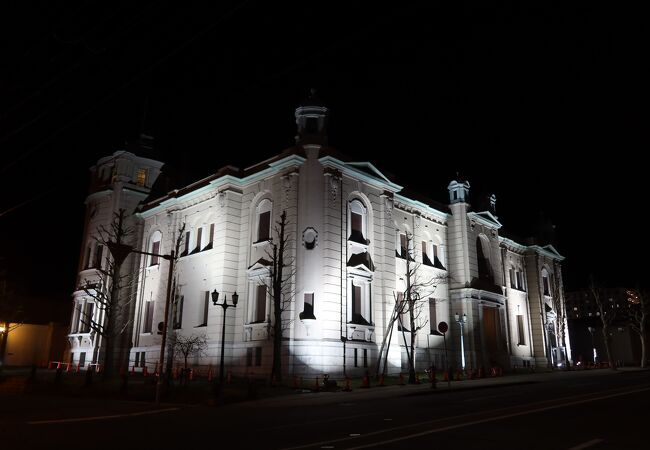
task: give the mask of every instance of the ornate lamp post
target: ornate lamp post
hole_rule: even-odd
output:
[[[460,335],[461,351],[461,357],[462,367],[463,373],[465,370],[466,362],[465,362],[464,339],[464,335],[463,328],[467,321],[467,317],[465,313],[461,318],[457,312],[455,315],[455,321],[459,324],[461,333]]]
[[[228,304],[226,295],[224,295],[223,303],[218,303],[219,293],[215,289],[211,294],[212,300],[214,305],[217,306],[218,305],[222,307],[224,311],[223,323],[222,328],[221,350],[220,361],[220,372],[219,379],[220,385],[223,385],[224,373],[224,353],[225,337],[226,315],[226,310],[230,307],[236,307],[238,302],[238,295],[235,291],[232,295],[232,304]]]

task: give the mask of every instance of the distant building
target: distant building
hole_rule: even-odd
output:
[[[607,358],[602,330],[602,323],[599,310],[595,302],[593,295],[589,289],[585,289],[566,293],[566,304],[570,337],[572,344],[572,357],[575,362],[582,361],[583,363],[606,362]],[[600,294],[605,304],[605,308],[615,315],[609,331],[612,355],[613,360],[620,365],[638,365],[641,358],[641,349],[639,337],[629,326],[628,315],[630,308],[630,290],[625,288],[600,288]]]
[[[296,109],[296,146],[246,169],[226,166],[207,178],[160,196],[150,194],[163,164],[123,150],[101,160],[92,168],[93,184],[87,200],[87,214],[77,291],[73,294],[74,312],[69,336],[71,361],[98,362],[103,342],[87,325],[88,316],[100,324],[104,313],[81,286],[97,280],[95,268],[104,266],[110,254],[95,239],[99,225],[107,225],[119,207],[134,215],[129,219],[136,232],[129,242],[142,252],[169,254],[184,223],[180,257],[174,275],[170,333],[206,335],[210,348],[193,363],[219,365],[223,309],[212,305],[211,292],[215,290],[230,299],[236,290],[240,299],[238,306],[227,310],[225,348],[226,366],[236,374],[270,374],[272,305],[262,283],[269,272],[269,240],[274,238],[273,227],[286,210],[291,238],[289,255],[296,273],[291,282],[292,305],[285,313],[286,327],[283,344],[283,368],[288,374],[360,374],[376,365],[383,337],[392,332],[388,361],[390,373],[406,370],[405,341],[411,341],[407,327],[386,328],[396,301],[404,290],[406,258],[418,264],[421,277],[449,277],[423,298],[416,344],[417,371],[432,365],[445,367],[443,338],[436,330],[441,321],[449,323],[450,366],[461,365],[460,327],[454,316],[467,317],[463,338],[467,369],[562,364],[570,342],[558,343],[553,334],[552,282],[562,287],[561,256],[551,245],[529,245],[503,235],[495,210],[496,197],[490,197],[485,209],[473,210],[469,201],[470,183],[456,178],[447,187],[449,202],[445,206],[406,191],[369,162],[352,160],[327,145],[327,108],[313,99]],[[130,352],[130,366],[154,368],[159,357],[169,262],[159,257],[130,255],[127,262],[137,281],[122,293],[133,302],[124,318],[125,332],[119,352]]]

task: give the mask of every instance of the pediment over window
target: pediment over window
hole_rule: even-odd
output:
[[[262,270],[267,271],[272,266],[272,262],[265,259],[263,258],[258,259],[255,263],[248,267],[248,272],[253,272]]]
[[[484,211],[482,212],[473,212],[468,214],[468,217],[475,220],[485,226],[498,229],[502,227],[502,225],[493,214],[488,211]]]
[[[371,257],[368,252],[362,252],[364,253],[353,254],[348,261],[347,264],[348,267],[355,268],[363,270],[370,272],[375,272],[375,267]]]

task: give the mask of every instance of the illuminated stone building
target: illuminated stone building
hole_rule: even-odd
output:
[[[92,176],[106,184],[93,189],[87,201],[88,212],[79,283],[88,278],[88,271],[108,255],[94,245],[93,230],[121,206],[129,210],[136,232],[132,242],[140,251],[167,255],[172,249],[184,224],[174,281],[169,332],[206,336],[209,348],[192,362],[203,366],[219,364],[224,309],[212,305],[211,292],[215,290],[230,301],[236,291],[240,299],[237,307],[226,310],[225,364],[235,374],[253,373],[261,375],[270,373],[272,356],[271,321],[273,317],[271,301],[262,283],[268,274],[270,242],[277,238],[273,227],[286,211],[291,245],[287,254],[295,273],[291,280],[291,307],[284,312],[283,369],[288,374],[360,374],[374,369],[384,337],[392,333],[388,354],[389,374],[408,369],[404,342],[411,342],[407,326],[386,327],[405,285],[406,258],[411,258],[422,278],[440,280],[422,293],[416,341],[416,369],[445,366],[443,338],[436,330],[439,322],[448,322],[449,365],[457,368],[461,363],[461,329],[454,317],[467,318],[463,330],[466,369],[549,364],[555,344],[549,340],[549,321],[553,321],[550,285],[553,276],[561,283],[560,256],[552,246],[529,245],[504,237],[494,210],[494,195],[486,210],[472,210],[469,201],[470,183],[457,179],[448,184],[449,204],[440,204],[415,196],[388,178],[370,162],[355,161],[327,146],[327,108],[313,100],[296,109],[296,145],[265,161],[244,169],[227,166],[206,178],[162,196],[147,195],[162,164],[121,151],[97,163]],[[138,280],[125,295],[133,299],[128,344],[131,366],[154,368],[159,355],[167,282],[168,262],[156,256],[129,258]],[[75,362],[84,351],[86,362],[97,360],[98,341],[79,319],[86,310],[101,320],[100,312],[81,289],[74,294],[75,312],[70,337]]]

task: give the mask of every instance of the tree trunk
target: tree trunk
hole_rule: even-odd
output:
[[[608,332],[609,328],[607,325],[604,325],[602,329],[603,336],[604,338],[604,342],[607,355],[608,362],[611,369],[616,370],[616,365],[614,360],[613,359],[610,347],[610,343],[609,334]]]
[[[410,315],[409,313],[410,321],[410,343],[409,366],[409,384],[416,384],[415,358],[415,352],[416,330],[415,325],[414,314],[413,310],[414,304],[410,306]]]

